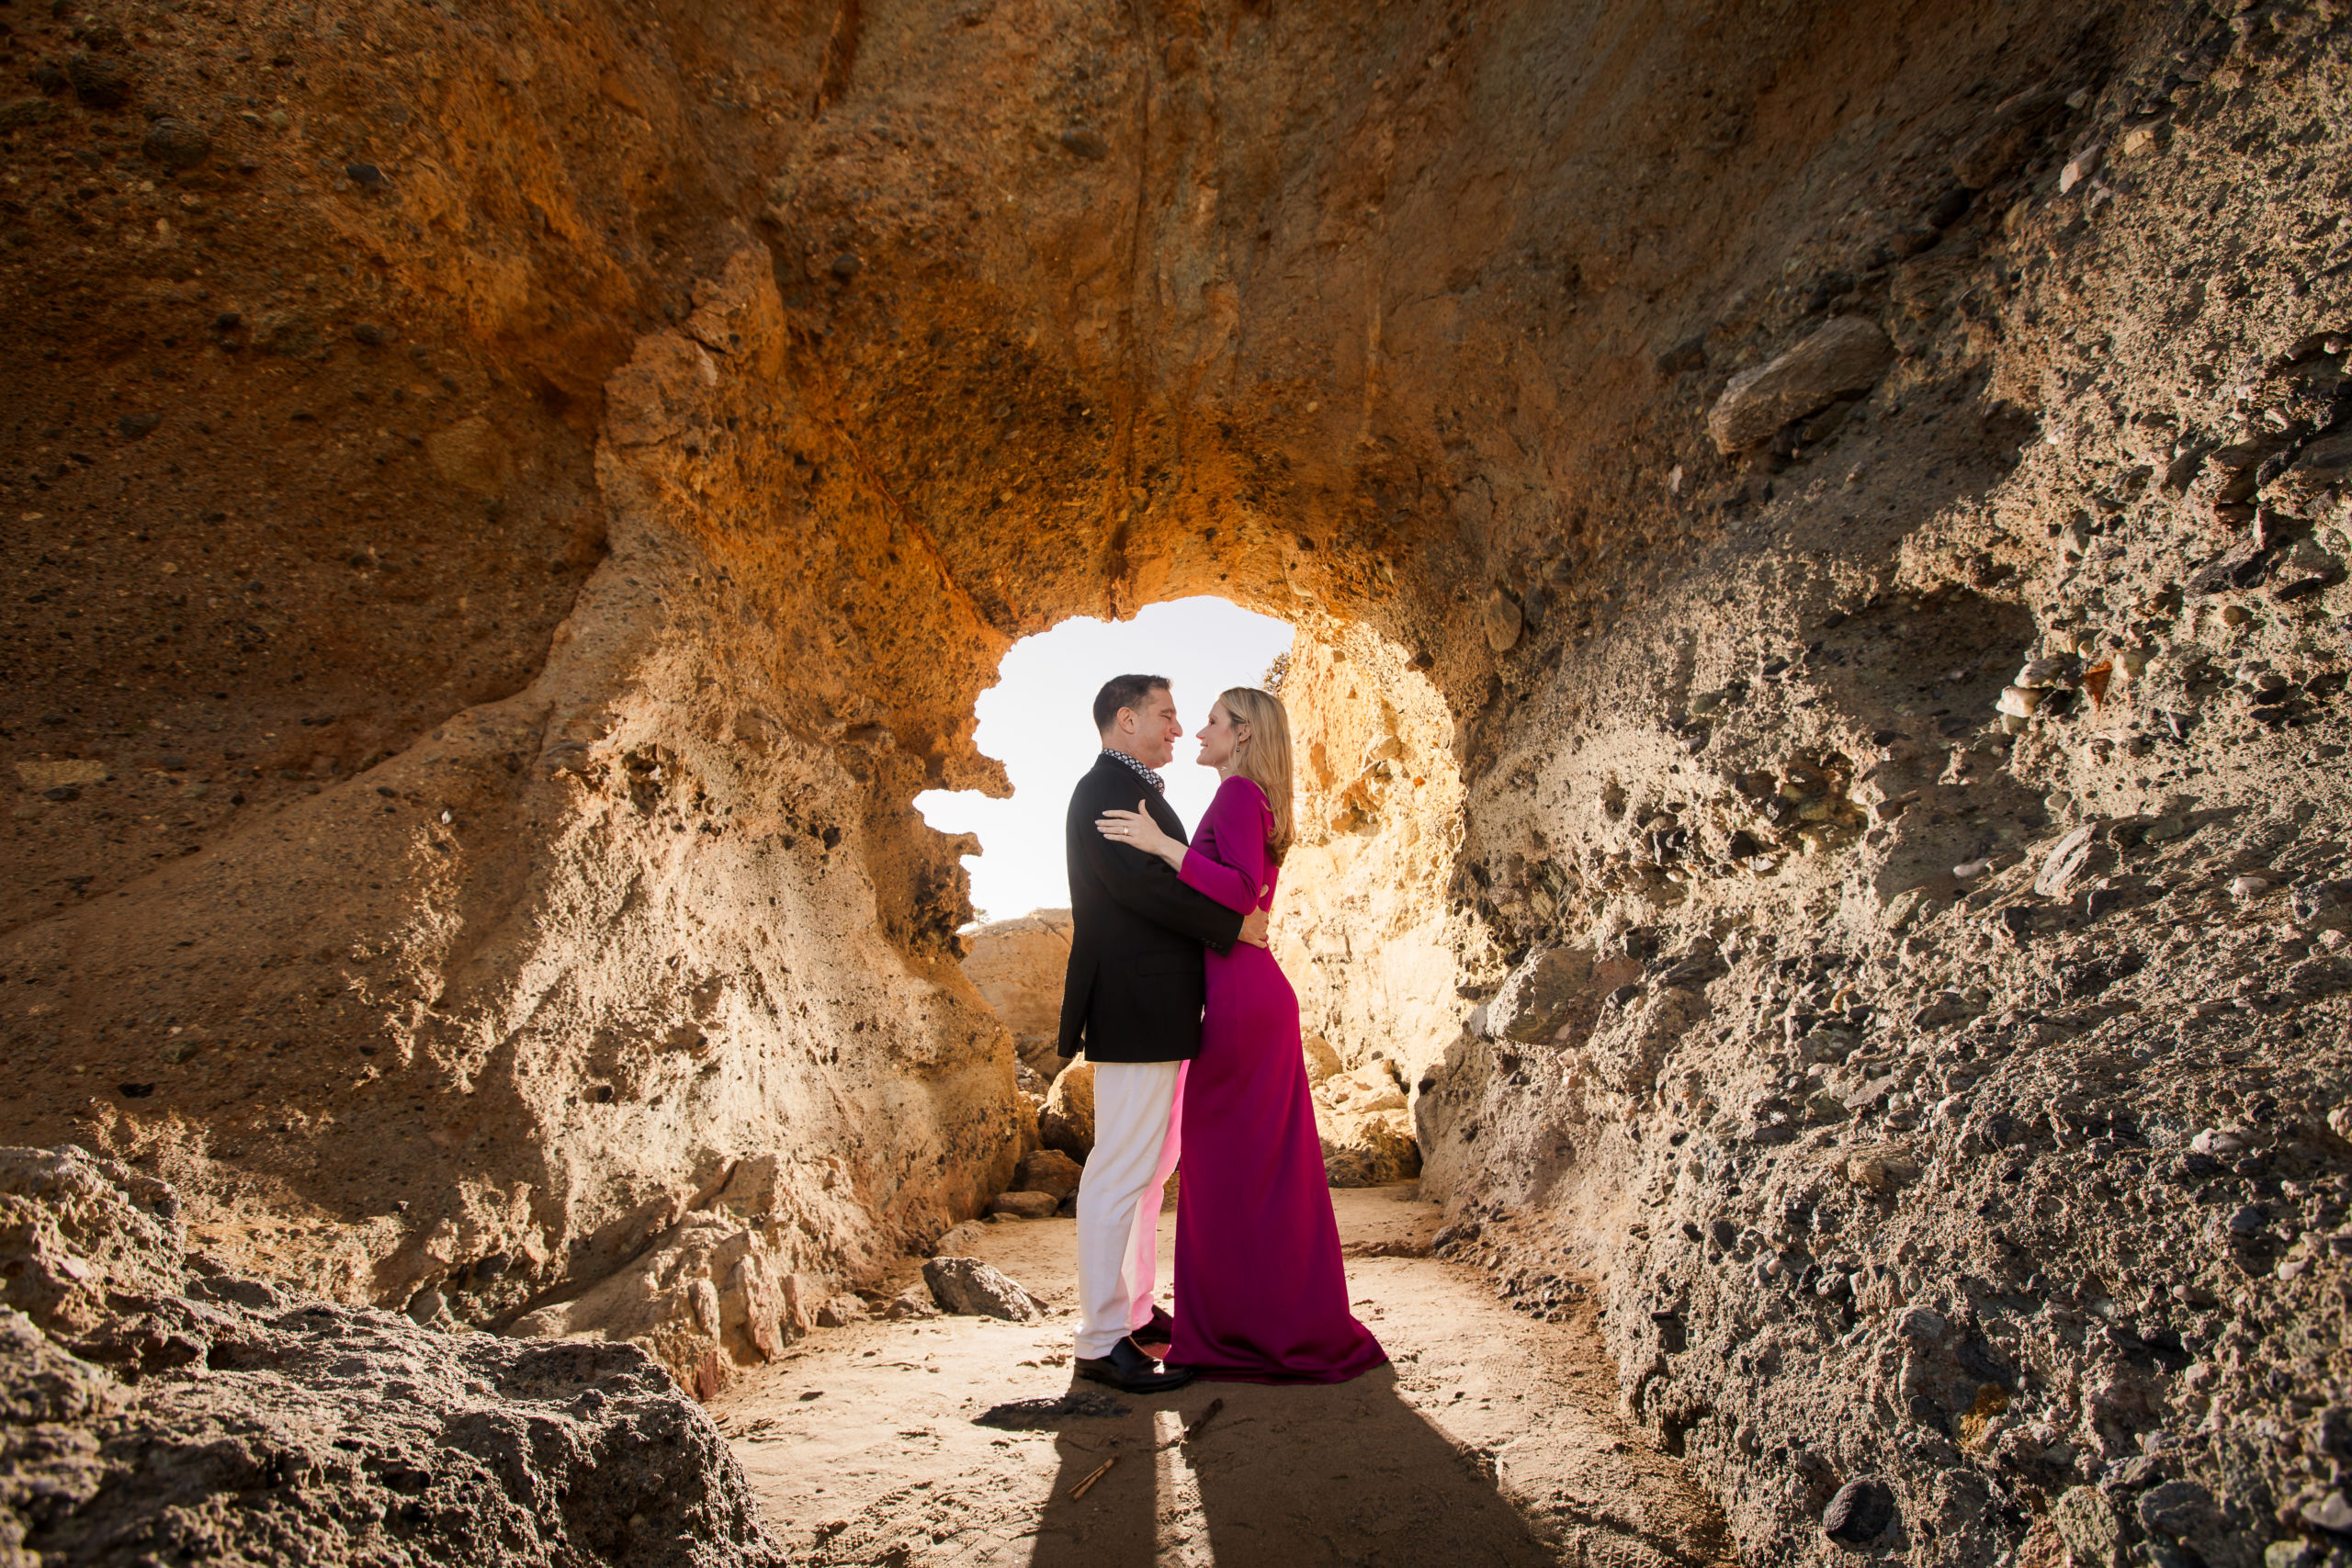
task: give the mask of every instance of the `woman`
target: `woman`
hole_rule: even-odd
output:
[[[1166,1359],[1215,1380],[1269,1382],[1344,1382],[1387,1359],[1382,1347],[1349,1311],[1346,1280],[1304,1062],[1296,997],[1269,951],[1238,944],[1230,953],[1206,953],[1206,997],[1200,1054],[1189,1066],[1182,1092],[1182,1162],[1179,1191],[1173,1341]],[[1237,687],[1222,694],[1200,734],[1199,763],[1217,768],[1224,780],[1187,849],[1140,812],[1111,811],[1096,823],[1105,836],[1160,856],[1193,887],[1238,911],[1271,907],[1279,863],[1292,839],[1290,738],[1283,706],[1265,691]]]

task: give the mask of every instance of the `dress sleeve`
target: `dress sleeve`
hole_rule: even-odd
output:
[[[1069,841],[1074,854],[1085,860],[1113,900],[1146,919],[1191,937],[1220,953],[1228,952],[1237,938],[1241,922],[1239,915],[1199,890],[1185,886],[1162,859],[1125,845],[1117,845],[1102,837],[1091,825],[1096,811],[1088,810],[1082,830],[1073,830]]]
[[[1213,842],[1218,858],[1213,858],[1195,846],[1188,850],[1180,875],[1183,883],[1232,909],[1246,912],[1258,907],[1267,867],[1267,808],[1257,784],[1238,777],[1226,780],[1204,817],[1198,838]]]

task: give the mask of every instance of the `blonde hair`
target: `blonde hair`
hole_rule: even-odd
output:
[[[1254,781],[1265,794],[1274,822],[1268,847],[1274,863],[1281,863],[1294,839],[1292,795],[1292,743],[1285,708],[1278,698],[1260,689],[1238,687],[1222,692],[1219,698],[1235,726],[1248,728],[1247,738],[1237,741],[1232,765],[1232,773]]]

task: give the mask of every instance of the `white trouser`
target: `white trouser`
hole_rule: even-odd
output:
[[[1076,1209],[1081,1318],[1075,1352],[1083,1359],[1106,1358],[1125,1336],[1150,1318],[1156,1281],[1158,1222],[1166,1183],[1179,1158],[1181,1091],[1185,1063],[1097,1063],[1094,1072],[1094,1144],[1084,1167]]]

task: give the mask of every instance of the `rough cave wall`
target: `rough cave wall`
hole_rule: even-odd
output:
[[[1274,951],[1300,995],[1303,1028],[1322,1034],[1351,1069],[1379,1058],[1409,1087],[1455,1043],[1470,1004],[1461,987],[1498,963],[1491,940],[1450,888],[1464,829],[1464,790],[1453,747],[1456,727],[1441,695],[1398,647],[1362,624],[1305,627],[1283,676],[1282,694],[1295,720],[1296,843],[1285,861]]]
[[[1061,618],[1204,591],[1292,618],[1308,813],[1281,938],[1309,1011],[1346,1056],[1404,1062],[1455,1233],[1534,1308],[1599,1279],[1632,1405],[1722,1490],[1758,1559],[1817,1557],[1829,1492],[1875,1473],[1915,1558],[1977,1562],[2063,1522],[2082,1552],[2168,1532],[2221,1563],[2333,1483],[2332,1255],[2308,1238],[2343,1221],[2332,899],[2340,502],[2324,446],[2340,382],[2342,47],[2330,9],[1497,6],[562,7],[376,12],[192,3],[71,8],[6,36],[31,84],[6,106],[10,558],[20,581],[4,728],[19,761],[5,967],[14,1138],[99,1144],[187,1183],[198,1240],[341,1292],[481,1321],[643,1337],[691,1377],[771,1349],[820,1297],[984,1197],[1023,1142],[1010,1044],[953,968],[960,846],[920,827],[914,792],[1001,783],[970,747],[971,703],[1007,642]],[[1706,425],[1727,384],[1837,316],[1876,322],[1892,359],[1721,452]],[[2060,832],[2115,821],[2047,897],[2024,890]]]
[[[1858,253],[1836,216],[1790,245],[1759,343],[1736,311],[1660,356],[1684,434],[1656,451],[1632,535],[1690,540],[1688,563],[1566,575],[1533,543],[1490,622],[1499,656],[1491,705],[1465,732],[1468,829],[1456,886],[1509,971],[1464,942],[1464,980],[1487,999],[1419,1089],[1428,1178],[1457,1218],[1449,1250],[1481,1258],[1532,1311],[1562,1310],[1595,1274],[1631,1407],[1711,1480],[1759,1558],[1827,1558],[1867,1537],[1926,1561],[2312,1562],[2342,1546],[2347,1178],[2345,727],[2346,310],[2340,166],[2346,80],[2333,12],[2267,7],[2126,32],[2135,48],[2056,74],[2041,107],[2014,103],[1939,137],[1948,203],[1884,249]],[[1728,375],[1800,340],[1831,313],[1882,322],[1898,354],[1883,378],[1731,463],[1705,445]]]

